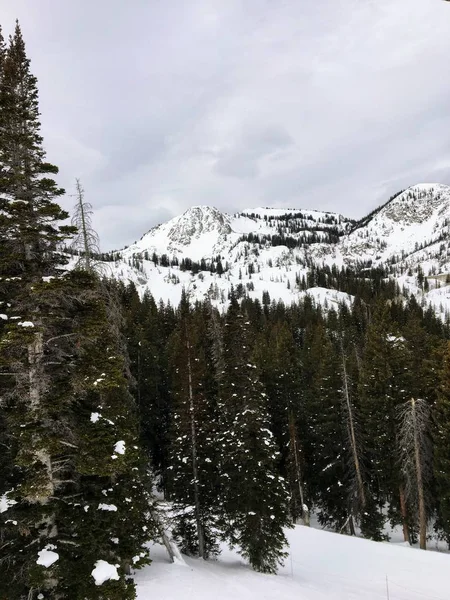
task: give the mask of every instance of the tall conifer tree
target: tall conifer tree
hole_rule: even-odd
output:
[[[253,356],[254,342],[248,317],[240,311],[236,298],[232,296],[225,327],[223,356],[225,369],[219,392],[222,411],[222,430],[218,440],[221,449],[222,477],[224,497],[225,532],[232,544],[238,546],[240,552],[256,570],[263,572],[276,572],[277,566],[286,555],[284,548],[286,544],[283,528],[289,525],[287,489],[284,481],[277,472],[278,452],[270,426],[267,399]]]
[[[10,475],[4,484],[8,506],[4,516],[0,561],[7,576],[0,581],[0,594],[12,599],[59,598],[134,598],[134,588],[126,578],[133,560],[144,562],[143,539],[147,537],[146,496],[140,473],[137,425],[126,377],[126,361],[120,341],[120,324],[110,313],[110,305],[96,276],[81,270],[66,274],[61,268],[63,260],[57,245],[75,229],[57,224],[68,216],[54,200],[64,192],[46,175],[57,173],[57,168],[46,162],[40,134],[36,78],[31,74],[20,29],[17,25],[4,58],[0,84],[0,294],[6,322],[1,340],[1,404],[6,416],[6,437],[12,450]],[[117,577],[97,586],[92,574],[97,561],[107,561],[117,569]]]
[[[362,525],[364,534],[379,540],[382,536],[383,518],[381,514],[381,506],[399,497],[402,483],[399,465],[396,452],[397,444],[398,426],[396,414],[396,408],[408,399],[408,380],[410,376],[407,369],[407,357],[408,351],[406,343],[395,324],[391,320],[388,307],[384,301],[379,301],[373,313],[367,333],[366,344],[362,364],[360,382],[361,416],[363,421],[364,447],[370,492],[367,499],[368,503]]]
[[[438,397],[435,415],[434,438],[434,474],[437,482],[438,508],[438,515],[437,524],[450,548],[450,343],[447,343],[445,350],[438,391]]]
[[[178,508],[174,533],[179,536],[182,548],[190,554],[198,554],[202,559],[218,553],[218,547],[216,541],[217,517],[221,500],[221,494],[219,489],[217,445],[215,440],[217,416],[216,399],[208,383],[208,374],[212,371],[211,359],[207,346],[208,338],[202,311],[190,307],[187,294],[183,291],[179,309],[178,325],[170,342],[171,350],[173,406],[170,459],[170,488],[171,497]]]

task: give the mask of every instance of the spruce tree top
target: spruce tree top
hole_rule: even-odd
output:
[[[48,174],[57,174],[57,167],[46,162],[40,132],[37,80],[30,72],[30,61],[27,57],[20,27],[17,21],[14,34],[10,37],[8,48],[4,50],[3,38],[0,38],[0,215],[0,229],[2,240],[6,243],[0,265],[0,270],[9,274],[22,276],[31,271],[34,276],[47,275],[50,268],[61,259],[53,255],[58,243],[65,237],[74,232],[74,228],[58,226],[57,222],[66,219],[69,215],[53,200],[65,193]]]

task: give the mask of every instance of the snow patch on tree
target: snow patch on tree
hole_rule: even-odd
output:
[[[91,412],[90,420],[92,423],[96,423],[99,419],[101,417],[100,413],[94,412],[92,414]]]
[[[0,497],[0,514],[7,511],[9,507],[13,506],[17,502],[7,497],[9,496],[5,494],[1,496]]]
[[[95,585],[99,586],[109,580],[116,580],[116,581],[120,579],[117,569],[117,565],[113,565],[103,560],[99,560],[95,563],[95,567],[92,571],[91,574],[95,581]]]
[[[115,445],[114,449],[115,453],[123,455],[124,453],[125,455],[125,443],[122,439],[115,444]]]
[[[36,560],[36,564],[43,566],[46,568],[50,567],[54,563],[59,560],[59,554],[53,551],[57,548],[53,544],[48,544],[44,549],[38,552],[38,559]]]
[[[116,505],[110,504],[101,503],[98,505],[98,509],[101,510],[106,511],[115,512],[118,510]]]

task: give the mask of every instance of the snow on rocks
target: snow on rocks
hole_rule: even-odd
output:
[[[119,580],[120,578],[117,569],[118,565],[111,564],[106,561],[102,560],[98,560],[95,564],[95,568],[92,570],[91,574],[95,581],[95,585],[99,586],[109,580]]]

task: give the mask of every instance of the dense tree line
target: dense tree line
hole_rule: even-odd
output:
[[[358,527],[364,536],[377,540],[385,539],[385,524],[403,525],[405,539],[415,542],[421,529],[416,472],[407,471],[401,449],[402,424],[401,409],[410,407],[411,399],[425,403],[430,412],[422,435],[423,493],[426,500],[426,528],[449,541],[448,408],[448,328],[431,311],[422,309],[413,298],[405,300],[395,286],[381,285],[382,278],[361,279],[354,304],[324,311],[309,300],[289,307],[275,302],[262,304],[244,297],[239,303],[232,289],[228,311],[221,315],[208,303],[190,303],[185,294],[179,308],[156,304],[148,294],[141,301],[133,286],[121,287],[126,306],[129,340],[146,339],[145,346],[159,342],[151,351],[154,360],[145,357],[141,345],[130,351],[132,370],[140,365],[138,394],[143,422],[142,435],[148,440],[150,459],[164,494],[180,507],[180,520],[174,530],[183,548],[195,554],[199,552],[194,506],[198,495],[199,512],[204,515],[205,554],[213,550],[217,539],[229,539],[225,521],[231,517],[225,505],[235,478],[248,497],[258,498],[254,507],[245,507],[261,519],[268,503],[275,508],[278,502],[269,499],[270,485],[256,485],[260,465],[286,488],[276,521],[285,519],[284,510],[288,509],[290,521],[307,520],[313,509],[321,523],[340,531],[355,532]],[[272,449],[267,463],[257,446],[245,446],[252,440]],[[193,438],[192,419],[195,423],[195,460],[192,454]],[[143,360],[148,361],[148,371],[142,372]],[[244,412],[248,421],[238,422]],[[145,324],[151,314],[151,327]],[[235,497],[229,506],[239,504]],[[248,474],[240,480],[242,469]],[[250,492],[249,480],[255,483]],[[235,514],[232,523],[240,522]]]

